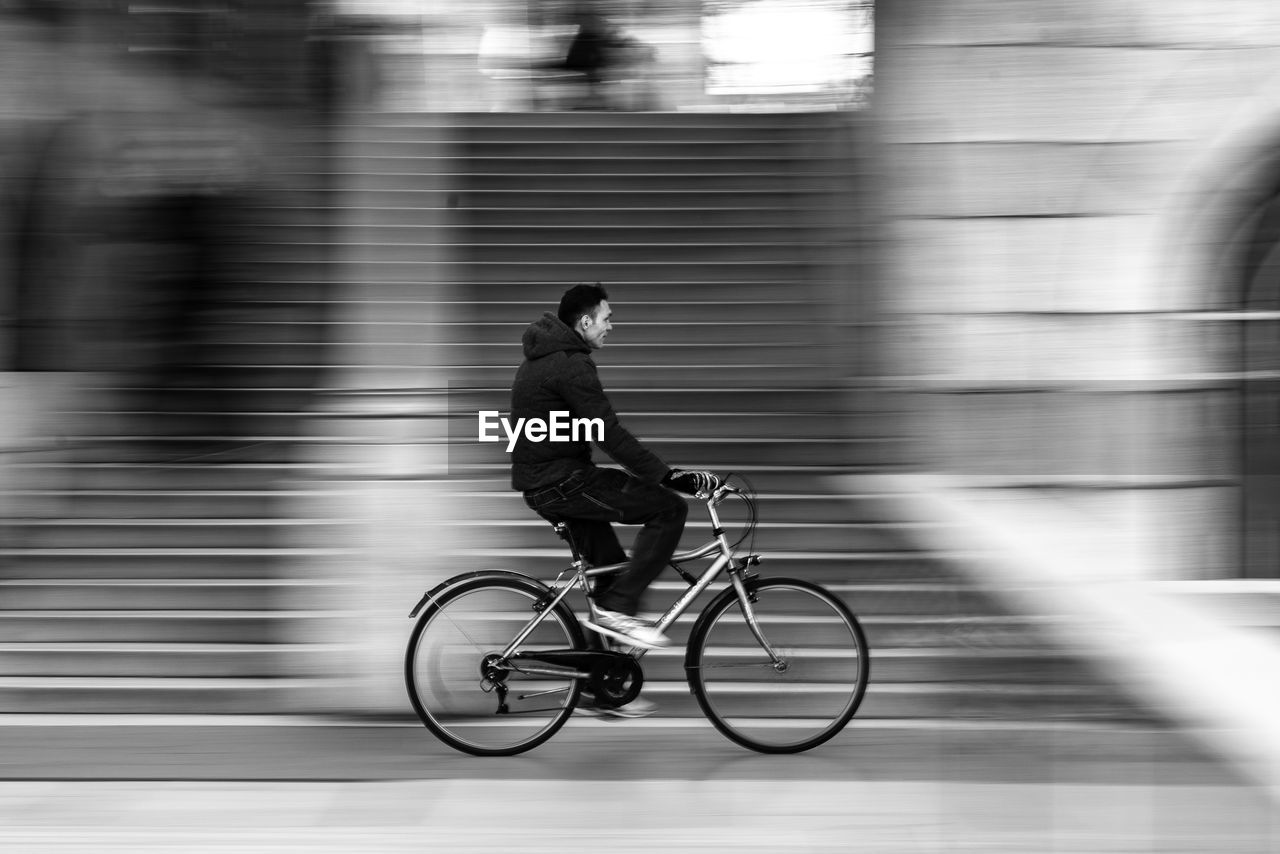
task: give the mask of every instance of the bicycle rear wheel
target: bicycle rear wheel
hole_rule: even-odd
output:
[[[824,743],[838,733],[858,711],[869,677],[870,657],[865,637],[857,620],[840,599],[818,585],[794,578],[748,579],[745,585],[753,600],[752,609],[761,632],[780,659],[775,663],[752,632],[734,589],[726,589],[704,609],[693,629],[686,658],[686,674],[692,691],[705,715],[722,734],[742,746],[765,753],[798,753]]]
[[[413,707],[427,728],[452,748],[475,755],[512,755],[532,749],[549,739],[569,719],[582,688],[578,679],[525,673],[503,667],[496,658],[536,614],[534,606],[549,590],[534,579],[512,573],[489,572],[451,580],[433,592],[410,637],[405,664],[406,682]],[[546,616],[517,651],[526,652],[585,648],[582,629],[571,611],[562,603]]]

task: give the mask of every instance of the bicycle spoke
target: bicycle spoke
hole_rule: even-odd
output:
[[[406,664],[406,674],[415,708],[426,725],[447,743],[468,753],[506,755],[528,749],[544,740],[565,722],[577,698],[576,679],[561,673],[525,673],[497,658],[535,615],[532,605],[545,591],[532,581],[479,579],[450,590],[435,606],[425,611],[413,636]],[[547,614],[525,641],[524,651],[580,648],[583,639],[574,619],[561,607]],[[560,696],[560,702],[549,706],[546,698]]]
[[[820,744],[842,729],[860,703],[867,680],[869,660],[860,627],[844,605],[816,585],[788,579],[771,579],[757,582],[752,609],[778,661],[765,652],[733,595],[719,599],[709,607],[710,619],[691,643],[695,645],[696,668],[691,670],[691,685],[707,717],[727,736],[751,748],[768,752],[795,752]]]

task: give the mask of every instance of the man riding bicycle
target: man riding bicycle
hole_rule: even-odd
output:
[[[593,594],[597,616],[584,624],[601,634],[648,650],[668,645],[670,640],[651,624],[636,618],[642,594],[667,565],[679,542],[688,512],[688,503],[671,489],[691,495],[716,489],[720,481],[709,472],[673,470],[622,426],[600,382],[590,351],[601,348],[612,327],[607,291],[598,285],[577,284],[562,295],[557,314],[546,313],[523,333],[524,361],[518,370],[512,388],[511,419],[539,419],[550,424],[552,412],[568,412],[573,418],[596,419],[603,423],[603,437],[597,440],[607,453],[631,473],[593,465],[589,442],[576,436],[564,441],[533,441],[520,430],[512,452],[512,487],[523,492],[526,503],[543,517],[565,521],[584,559],[596,566],[627,561],[611,523],[642,525],[628,567],[617,575],[599,577]]]

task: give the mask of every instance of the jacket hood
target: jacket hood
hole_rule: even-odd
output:
[[[541,318],[527,327],[522,338],[523,352],[526,359],[533,360],[561,351],[590,353],[590,348],[585,341],[551,312],[545,312]]]

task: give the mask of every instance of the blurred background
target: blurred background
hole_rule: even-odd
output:
[[[622,419],[673,465],[745,473],[759,490],[766,572],[813,578],[840,592],[865,624],[877,664],[856,727],[976,727],[979,753],[1023,731],[1103,733],[1149,763],[1152,732],[1270,798],[1279,793],[1280,493],[1277,482],[1280,196],[1280,10],[1265,0],[1024,0],[331,0],[0,0],[0,717],[222,715],[413,723],[400,675],[410,609],[425,590],[457,572],[500,565],[550,577],[566,560],[560,543],[510,488],[503,446],[470,442],[478,409],[506,410],[522,330],[578,281],[606,284],[617,330],[597,362]],[[673,728],[698,716],[676,655],[647,658],[648,692]],[[1243,820],[1238,850],[1276,850],[1280,833],[1265,811]],[[1153,820],[1135,850],[1169,850]],[[709,533],[694,511],[684,547]],[[657,582],[654,609],[682,583]]]

